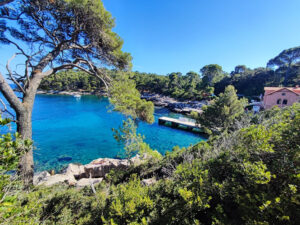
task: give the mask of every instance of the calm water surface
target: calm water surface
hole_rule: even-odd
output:
[[[123,146],[113,139],[112,128],[118,128],[122,123],[124,116],[117,112],[108,112],[109,104],[107,98],[92,96],[82,96],[81,99],[77,99],[72,96],[37,95],[33,112],[33,137],[35,145],[34,158],[36,164],[35,167],[37,171],[52,169],[59,170],[68,163],[73,162],[85,164],[97,158],[104,157],[116,157],[122,150]],[[145,136],[145,140],[152,148],[164,153],[177,145],[181,147],[186,147],[205,139],[197,134],[158,125],[158,118],[161,116],[179,117],[180,115],[172,113],[165,109],[155,109],[155,123],[151,125],[142,122],[139,123],[138,132]]]

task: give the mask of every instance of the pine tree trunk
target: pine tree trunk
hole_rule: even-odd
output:
[[[22,157],[20,161],[19,166],[20,175],[24,183],[26,189],[27,188],[33,183],[34,167],[33,156],[32,147],[30,150],[25,153]],[[32,111],[32,107],[28,107],[25,111],[20,114],[17,114],[17,130],[18,132],[21,136],[23,140],[32,139],[32,124],[31,119]]]
[[[36,93],[38,88],[41,81],[41,77],[33,73],[29,86],[26,90],[26,94],[25,92],[23,100],[22,106],[23,104],[24,110],[19,113],[17,111],[17,130],[21,136],[23,140],[32,140],[32,112]],[[34,168],[33,153],[32,148],[24,154],[20,161],[19,166],[20,170],[20,174],[24,182],[25,188],[28,188],[33,182]]]

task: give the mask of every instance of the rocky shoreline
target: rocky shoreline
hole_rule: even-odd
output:
[[[141,98],[153,102],[155,106],[168,108],[170,111],[183,114],[189,114],[194,111],[195,112],[201,113],[202,111],[202,106],[208,104],[208,102],[204,100],[202,101],[179,101],[169,97],[157,94],[142,94]]]
[[[50,186],[58,184],[64,184],[70,186],[74,186],[78,188],[81,188],[86,186],[90,186],[101,183],[105,177],[112,169],[123,170],[128,169],[132,165],[136,166],[142,163],[147,159],[146,155],[142,156],[142,157],[138,155],[130,159],[123,159],[101,158],[97,159],[85,165],[70,163],[66,169],[61,173],[52,175],[47,171],[40,172],[35,174],[33,181],[34,185],[38,186],[42,185],[46,186]],[[147,185],[153,181],[149,179],[141,181]]]
[[[81,90],[79,91],[59,91],[51,90],[47,91],[43,90],[39,90],[38,89],[37,94],[46,95],[67,95],[71,96],[80,95],[90,95],[103,96],[107,96],[107,93],[104,91],[93,91],[93,92]]]
[[[152,94],[146,93],[148,94],[143,94],[142,93],[141,98],[153,102],[155,106],[160,107],[168,108],[170,111],[183,114],[189,114],[194,111],[195,112],[201,113],[202,111],[202,106],[208,104],[208,102],[204,100],[202,101],[179,101],[173,98],[166,96],[165,96],[158,94]],[[67,95],[71,96],[86,95],[107,96],[107,92],[103,91],[97,91],[91,92],[82,90],[76,91],[56,91],[52,90],[46,91],[42,90],[38,90],[37,94],[56,95]]]

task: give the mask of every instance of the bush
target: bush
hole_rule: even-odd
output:
[[[31,141],[23,141],[17,132],[13,135],[10,133],[5,133],[0,138],[0,221],[10,216],[14,213],[14,209],[13,205],[16,203],[17,199],[16,195],[22,188],[22,182],[20,181],[16,171],[18,164],[19,160],[23,153],[31,147],[32,143]],[[0,115],[0,123],[1,129],[9,130],[7,127],[11,121],[8,119],[2,119]]]
[[[108,201],[103,219],[104,224],[147,224],[147,219],[154,208],[154,202],[150,199],[149,192],[149,188],[142,186],[140,180],[134,174],[128,183],[118,185],[111,188],[111,193],[106,201]]]

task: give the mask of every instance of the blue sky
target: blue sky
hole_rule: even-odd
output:
[[[117,21],[115,30],[124,40],[124,50],[130,52],[133,57],[133,70],[163,74],[174,72],[180,72],[185,73],[191,70],[198,72],[200,68],[207,64],[216,63],[221,65],[225,71],[230,72],[237,64],[244,64],[251,68],[265,66],[267,61],[286,49],[300,45],[300,0],[103,0],[106,9],[110,11]]]
[[[106,9],[110,11],[117,21],[114,29],[124,40],[124,50],[131,53],[133,57],[133,70],[163,74],[174,72],[180,72],[185,73],[191,70],[197,72],[205,65],[215,63],[221,65],[225,71],[229,72],[233,70],[236,65],[243,64],[251,68],[265,67],[268,60],[279,54],[282,50],[300,45],[300,0],[103,0]],[[9,46],[0,46],[0,71],[6,74],[5,64],[15,51]]]

